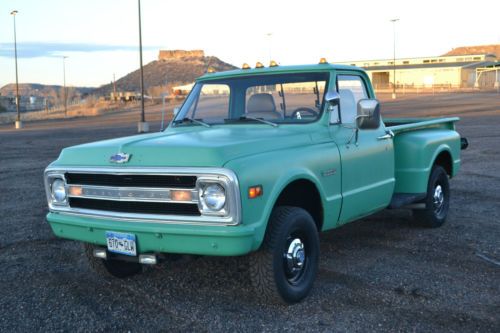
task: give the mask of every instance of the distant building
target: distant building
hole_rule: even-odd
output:
[[[180,96],[189,94],[189,93],[194,85],[194,83],[190,83],[185,85],[177,86],[172,87],[172,92],[174,95],[178,95]]]
[[[127,102],[131,101],[140,100],[140,94],[136,92],[128,91],[124,91],[126,92],[115,92],[117,93],[111,92],[110,95],[110,99],[113,101],[118,101]]]
[[[491,87],[495,86],[495,75],[482,75],[476,83],[478,69],[497,65],[497,59],[495,54],[472,54],[470,55],[460,55],[416,58],[408,58],[396,59],[396,83],[398,87],[447,87],[452,88],[483,87]],[[384,59],[382,60],[369,60],[342,62],[344,64],[361,67],[366,70],[371,79],[375,89],[382,89],[391,87],[394,83],[394,73],[393,75],[394,64],[393,59]]]
[[[20,102],[19,105],[20,112],[34,111],[41,110],[45,109],[47,107],[48,99],[44,97],[32,96],[20,96],[19,99]],[[0,96],[0,109],[7,111],[12,112],[16,111],[16,98],[12,94],[8,96]]]
[[[0,112],[3,111],[10,111],[11,105],[14,105],[14,109],[15,107],[15,106],[11,97],[4,96],[0,96]]]
[[[204,85],[202,90],[201,93],[203,95],[228,95],[229,93],[229,87],[226,85],[209,84],[211,85]],[[174,95],[181,96],[189,94],[189,93],[192,89],[194,85],[194,83],[190,83],[190,84],[172,87],[172,92]]]

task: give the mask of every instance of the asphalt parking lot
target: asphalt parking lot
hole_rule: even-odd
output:
[[[385,211],[321,235],[321,254],[319,275],[311,295],[300,304],[289,306],[261,304],[254,296],[247,277],[244,261],[233,258],[204,258],[154,266],[139,276],[123,280],[109,279],[95,275],[88,267],[79,243],[55,238],[44,218],[47,210],[42,178],[43,169],[57,157],[63,147],[91,141],[133,134],[136,127],[137,111],[93,118],[31,123],[22,131],[11,130],[11,126],[0,126],[0,331],[285,331],[388,332],[500,332],[500,94],[450,94],[403,97],[395,101],[383,101],[384,116],[463,116],[457,130],[470,141],[470,148],[462,152],[462,172],[451,181],[452,195],[450,213],[447,223],[440,229],[422,229],[411,224],[411,212],[404,210]],[[159,120],[157,111],[152,117]]]

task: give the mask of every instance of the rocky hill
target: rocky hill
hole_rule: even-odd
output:
[[[500,60],[500,44],[490,44],[492,45],[487,45],[469,46],[459,47],[455,48],[443,55],[444,56],[470,55],[479,54],[495,54],[498,60],[499,58]]]
[[[193,82],[198,77],[202,75],[206,72],[208,67],[212,67],[217,71],[224,71],[236,69],[236,67],[223,61],[216,57],[212,56],[205,56],[204,52],[200,50],[189,51],[177,50],[160,50],[158,59],[147,64],[143,67],[144,71],[144,80],[145,90],[147,91],[155,87],[164,86],[174,84],[184,84]],[[138,69],[116,81],[116,87],[117,91],[140,91],[140,70]],[[102,86],[96,89],[95,93],[99,95],[107,95],[113,91],[112,83]]]

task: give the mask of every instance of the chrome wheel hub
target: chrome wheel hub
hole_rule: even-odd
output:
[[[437,185],[435,188],[433,197],[434,207],[435,205],[435,210],[438,214],[440,212],[443,206],[444,200],[444,194],[441,185]]]
[[[291,241],[285,254],[284,255],[287,271],[289,279],[295,279],[300,276],[300,274],[303,270],[306,259],[306,256],[303,242],[298,238],[296,238]]]

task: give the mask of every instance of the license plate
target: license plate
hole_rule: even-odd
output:
[[[137,256],[136,245],[136,236],[133,234],[122,233],[109,231],[106,231],[106,235],[107,245],[108,251],[112,252],[132,256]]]

